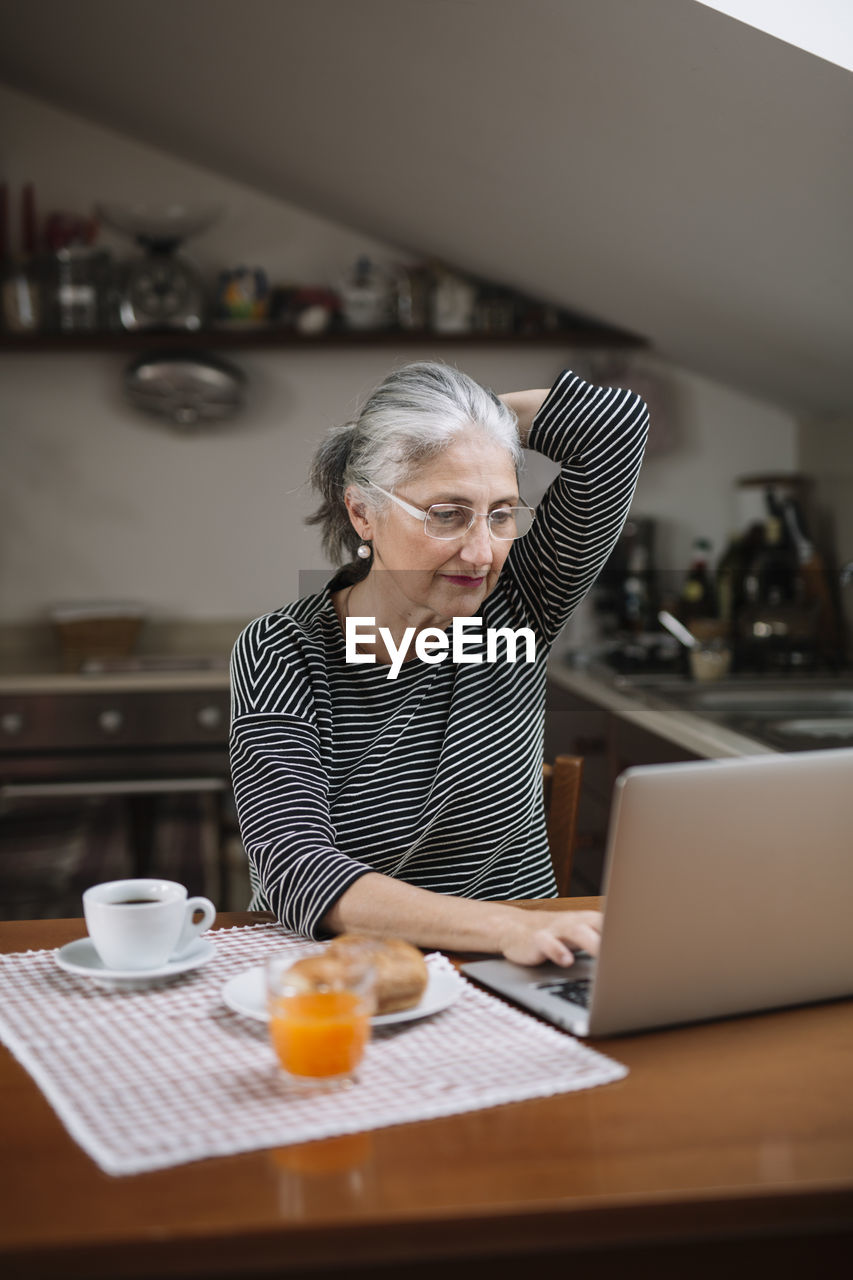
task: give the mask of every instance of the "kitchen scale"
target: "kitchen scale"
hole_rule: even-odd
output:
[[[97,206],[98,215],[110,226],[132,237],[146,252],[128,264],[120,293],[119,315],[122,326],[131,331],[155,329],[196,330],[201,329],[206,303],[206,291],[203,279],[195,266],[178,250],[184,240],[207,229],[220,214],[217,207],[173,205],[162,206],[128,205],[101,202]]]

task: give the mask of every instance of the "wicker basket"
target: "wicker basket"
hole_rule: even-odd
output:
[[[56,610],[52,617],[53,626],[58,639],[62,669],[66,671],[77,671],[88,660],[128,657],[132,654],[145,617],[141,612],[91,613],[81,609],[78,613],[71,610]]]

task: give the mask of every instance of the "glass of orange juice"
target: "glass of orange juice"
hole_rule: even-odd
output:
[[[292,955],[281,953],[270,957],[266,967],[266,987],[271,1041],[281,1065],[293,1083],[334,1087],[352,1083],[370,1035],[370,1019],[375,1010],[375,974],[366,957],[354,954],[336,958],[333,964],[304,965],[294,965]]]

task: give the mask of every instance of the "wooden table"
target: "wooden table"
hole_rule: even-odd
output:
[[[839,1260],[853,1261],[853,1002],[844,1001],[593,1043],[631,1068],[627,1079],[605,1087],[295,1147],[264,1150],[132,1177],[112,1178],[100,1172],[63,1129],[29,1075],[0,1049],[0,1275],[140,1277],[265,1275],[375,1277],[523,1277],[533,1266],[569,1277],[566,1266],[588,1266],[583,1278],[654,1276],[690,1280],[718,1274],[807,1278],[840,1275]],[[0,923],[0,950],[55,947],[83,934],[83,920]],[[223,926],[270,918],[233,912],[219,918]]]

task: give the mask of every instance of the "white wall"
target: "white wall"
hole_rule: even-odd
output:
[[[797,426],[793,418],[781,410],[702,377],[676,369],[672,373],[672,443],[664,453],[650,451],[640,476],[634,506],[635,515],[656,516],[660,521],[657,554],[658,567],[666,571],[681,571],[688,564],[692,539],[701,535],[711,540],[715,557],[721,554],[732,534],[740,531],[736,487],[738,477],[769,471],[792,472],[798,468]]]
[[[159,617],[208,619],[252,616],[296,595],[298,570],[323,566],[317,535],[301,523],[314,504],[303,482],[312,450],[326,428],[348,417],[361,397],[395,364],[436,354],[427,346],[419,350],[241,352],[235,359],[249,374],[251,395],[247,412],[226,429],[197,437],[181,438],[123,404],[120,388],[125,357],[113,354],[0,356],[0,622],[35,620],[52,601],[98,597],[139,598]],[[31,177],[43,212],[53,208],[87,210],[94,198],[217,200],[226,208],[221,222],[197,242],[197,258],[211,267],[244,262],[266,266],[276,280],[330,282],[361,251],[389,261],[402,256],[395,250],[21,95],[0,88],[0,109],[11,121],[3,167],[14,189]],[[797,458],[797,428],[792,416],[709,381],[650,361],[645,371],[663,379],[666,439],[644,467],[635,510],[662,521],[661,557],[667,567],[684,566],[692,537],[703,533],[720,546],[735,520],[732,480],[747,471],[794,469]],[[440,354],[498,390],[547,385],[571,354],[542,349],[443,348]],[[534,498],[550,474],[547,464],[532,469],[528,489]],[[583,371],[586,355],[574,362]]]
[[[211,228],[188,243],[189,253],[200,267],[214,273],[223,266],[263,265],[276,283],[322,283],[335,281],[358,254],[366,252],[381,262],[405,257],[394,249],[334,223],[167,154],[0,84],[0,118],[4,123],[0,157],[0,172],[10,188],[10,219],[17,233],[17,198],[22,183],[33,180],[40,216],[55,210],[91,213],[95,201],[221,205],[223,214]],[[128,238],[104,225],[99,241],[125,258],[135,249]]]
[[[143,601],[161,616],[222,618],[254,615],[296,596],[298,570],[324,566],[316,532],[301,523],[315,505],[304,482],[314,447],[328,427],[347,418],[360,398],[403,358],[398,350],[380,348],[364,352],[240,355],[253,389],[250,410],[229,429],[201,437],[177,437],[124,406],[118,396],[122,359],[110,356],[5,357],[3,364],[4,429],[0,446],[0,533],[3,549],[3,619],[26,620],[57,599],[129,597]],[[508,376],[512,386],[547,382],[558,366],[540,354],[517,357]],[[477,377],[502,384],[507,363],[498,355],[466,353],[465,367]]]
[[[853,255],[849,254],[853,204],[849,121],[853,116],[853,79],[843,70],[691,0],[343,0],[241,3],[237,0],[85,0],[51,4],[0,0],[0,13],[14,13],[0,39],[0,77],[177,155],[385,240],[439,256],[547,299],[651,337],[667,358],[784,407],[849,414],[853,409],[849,356],[853,343]],[[111,174],[95,154],[83,191],[146,192],[152,175]],[[60,174],[70,167],[61,145],[54,147]]]

